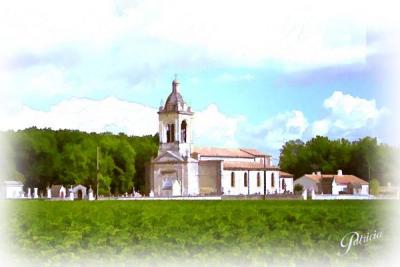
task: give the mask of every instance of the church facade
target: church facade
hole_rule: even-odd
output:
[[[293,176],[280,171],[278,167],[271,164],[271,156],[254,149],[238,148],[202,148],[193,146],[192,126],[194,113],[184,100],[179,90],[180,84],[176,78],[172,83],[172,90],[164,105],[159,107],[159,149],[157,157],[152,160],[150,166],[149,188],[155,196],[161,197],[182,196],[227,195],[243,195],[281,193],[293,192]]]

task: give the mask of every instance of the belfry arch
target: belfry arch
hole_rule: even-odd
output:
[[[186,143],[187,141],[187,125],[186,120],[183,120],[181,124],[181,142]]]
[[[167,127],[166,135],[167,143],[173,143],[175,140],[175,125],[173,124],[168,124]]]

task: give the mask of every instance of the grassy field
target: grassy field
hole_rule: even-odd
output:
[[[185,259],[208,259],[228,257],[234,262],[273,262],[284,261],[293,264],[300,261],[315,259],[328,263],[337,263],[344,259],[336,254],[340,251],[339,242],[346,233],[357,231],[364,234],[378,230],[387,233],[391,231],[384,222],[385,214],[390,212],[390,205],[382,201],[279,201],[100,201],[96,202],[78,201],[73,202],[49,201],[8,201],[9,216],[7,220],[11,249],[32,259],[45,259],[48,264],[66,259],[78,260],[84,258],[90,258],[120,261],[129,258],[144,261],[157,257],[168,263]],[[366,256],[372,257],[381,253],[384,248],[383,242],[378,240],[353,249],[345,256],[348,261],[358,260]]]

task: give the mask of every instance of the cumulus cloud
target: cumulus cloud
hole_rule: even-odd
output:
[[[58,97],[84,96],[89,97],[102,97],[109,95],[127,96],[138,83],[142,89],[150,90],[154,88],[154,77],[161,77],[171,70],[192,70],[194,74],[206,67],[212,70],[226,68],[264,66],[272,62],[288,70],[316,68],[344,63],[364,62],[367,49],[365,40],[366,30],[365,14],[357,11],[359,7],[356,3],[338,2],[327,3],[280,1],[272,5],[264,1],[200,1],[115,1],[111,0],[97,1],[44,1],[38,2],[0,1],[0,34],[2,42],[0,49],[0,100],[15,98],[25,100],[31,96]],[[229,82],[252,80],[254,76],[247,73],[236,75],[224,73],[220,81]]]
[[[47,111],[36,110],[26,106],[0,114],[0,130],[6,130],[10,129],[17,130],[35,126],[39,128],[66,129],[75,129],[88,132],[111,132],[117,134],[121,132],[131,135],[152,135],[158,132],[158,115],[156,109],[136,103],[124,101],[113,97],[109,97],[101,100],[96,100],[81,98],[74,98],[63,101],[53,106]],[[231,117],[219,111],[217,105],[211,104],[206,109],[195,113],[194,127],[193,131],[196,144],[207,146],[238,146],[236,138],[239,133],[239,124],[245,120],[244,116]]]
[[[254,147],[276,155],[283,144],[288,140],[299,139],[305,140],[317,135],[327,135],[333,137],[361,137],[365,135],[372,134],[387,113],[387,108],[377,108],[375,101],[352,96],[336,90],[332,95],[325,100],[323,106],[330,112],[327,116],[310,122],[302,111],[296,110],[279,113],[265,120],[259,124],[250,124],[245,116],[230,116],[220,111],[216,104],[208,105],[204,110],[196,111],[193,125],[194,143],[199,146]],[[34,126],[41,128],[48,127],[54,129],[76,129],[89,132],[103,132],[107,131],[115,133],[122,132],[131,135],[140,135],[155,134],[158,130],[158,119],[157,110],[151,107],[118,99],[114,97],[109,97],[101,100],[94,100],[82,98],[73,98],[62,101],[54,105],[47,111],[36,110],[26,106],[15,109],[10,109],[6,112],[0,114],[0,130],[12,129],[16,130]]]
[[[342,93],[341,91],[335,91],[331,96],[324,101],[324,107],[329,110],[331,114],[331,118],[333,126],[343,130],[355,129],[375,124],[387,111],[385,108],[377,108],[375,100],[369,100]]]
[[[258,144],[258,146],[271,149],[275,151],[279,149],[286,141],[294,139],[302,138],[309,124],[307,119],[301,111],[294,110],[282,113],[280,113],[273,117],[266,120],[260,125],[254,127],[254,131],[249,132],[250,135],[254,142]]]
[[[312,135],[315,136],[319,135],[322,136],[326,136],[328,133],[330,128],[331,122],[329,119],[321,119],[323,120],[318,120],[312,123],[312,127],[311,132],[312,130]]]
[[[216,146],[235,147],[239,145],[237,141],[237,137],[240,133],[239,124],[245,121],[245,117],[243,116],[232,117],[222,113],[215,104],[210,104],[205,110],[195,113],[194,124],[194,129],[193,133],[195,138],[194,142],[199,141],[198,145],[209,146]]]
[[[346,94],[340,91],[336,91],[323,102],[323,107],[328,110],[328,115],[310,122],[301,111],[289,111],[278,114],[266,120],[260,125],[249,126],[250,130],[240,135],[247,135],[242,141],[245,143],[251,143],[258,147],[278,155],[278,151],[286,141],[297,139],[307,140],[317,135],[328,136],[332,138],[338,138],[342,137],[352,139],[359,138],[368,135],[377,136],[377,128],[384,126],[384,120],[389,112],[385,107],[378,108],[374,99],[370,100]]]
[[[11,129],[15,130],[35,126],[39,128],[66,129],[75,129],[90,132],[105,132],[107,131],[115,133],[123,132],[130,135],[138,135],[155,134],[158,130],[158,123],[157,110],[140,104],[123,101],[113,97],[109,97],[102,100],[94,100],[79,98],[74,98],[63,101],[51,107],[49,111],[43,111],[35,110],[27,106],[23,106],[11,114],[5,114],[1,119],[1,126],[2,130]]]
[[[329,115],[323,119],[315,121],[312,125],[312,135],[327,135],[332,134],[335,136],[340,136],[345,137],[353,133],[361,131],[368,134],[368,130],[373,130],[389,112],[386,107],[378,108],[374,99],[370,100],[346,94],[340,91],[334,91],[331,96],[326,99],[323,104],[323,107],[329,111]]]

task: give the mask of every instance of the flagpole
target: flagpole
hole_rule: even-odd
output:
[[[263,198],[265,201],[266,197],[266,157],[264,153],[264,158],[263,162],[264,166],[264,182],[263,184],[264,190],[263,194],[264,192]]]
[[[99,146],[97,146],[97,154],[96,158],[97,156],[96,171],[96,185],[97,183],[96,188],[96,200],[98,200],[99,183],[99,178],[98,180],[99,172]]]

